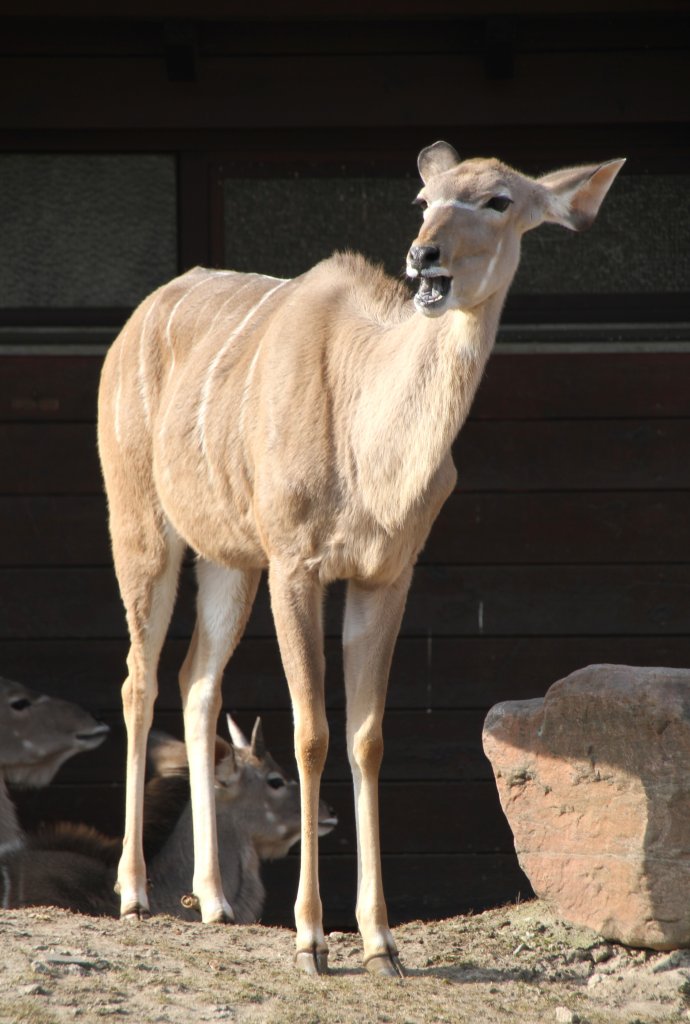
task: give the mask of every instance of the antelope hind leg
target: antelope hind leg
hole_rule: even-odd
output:
[[[135,558],[118,544],[117,535],[113,534],[116,569],[121,592],[126,609],[131,642],[128,658],[128,676],[122,688],[123,710],[127,733],[127,752],[125,830],[122,853],[118,867],[116,891],[120,896],[121,918],[140,918],[148,915],[149,907],[142,837],[143,827],[143,801],[147,742],[157,690],[157,665],[174,604],[177,577],[184,549],[182,541],[170,530],[163,530],[164,540],[158,535],[162,569],[155,573],[136,563]]]
[[[221,683],[223,670],[243,632],[252,607],[260,576],[260,571],[229,569],[199,559],[196,569],[198,585],[197,620],[191,644],[180,674],[180,680],[190,778],[194,842],[194,871],[191,894],[183,899],[199,910],[203,923],[234,923],[234,913],[224,894],[219,865],[215,799],[215,741],[218,716],[221,705]]]

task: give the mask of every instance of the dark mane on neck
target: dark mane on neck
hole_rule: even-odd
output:
[[[56,852],[60,851],[80,854],[97,860],[108,866],[116,865],[121,853],[122,844],[120,839],[107,836],[91,826],[70,822],[59,822],[54,824],[45,825],[29,836],[28,845],[29,849]]]

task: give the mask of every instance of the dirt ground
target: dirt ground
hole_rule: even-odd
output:
[[[292,968],[293,934],[286,930],[259,926],[204,926],[161,917],[133,924],[83,917],[51,908],[0,912],[0,1024],[50,1024],[67,1021],[97,1022],[104,1018],[127,1019],[140,1024],[190,1024],[228,1021],[285,1024],[440,1024],[517,1022],[521,1024],[639,1024],[690,1020],[690,950],[668,954],[629,950],[607,942],[588,931],[557,923],[543,903],[534,901],[432,923],[412,922],[394,930],[408,974],[403,981],[368,976],[361,968],[359,936],[351,933],[331,933],[330,977],[310,979]]]

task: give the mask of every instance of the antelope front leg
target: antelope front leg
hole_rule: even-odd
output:
[[[351,580],[348,589],[343,635],[345,680],[347,701],[347,732],[348,752],[354,783],[358,855],[358,886],[356,915],[363,941],[365,966],[372,973],[403,977],[403,970],[398,957],[398,951],[389,927],[382,882],[379,828],[378,781],[383,752],[382,723],[390,666],[412,573],[410,568],[391,586],[369,590]]]
[[[296,937],[296,965],[308,974],[326,974],[328,952],[323,929],[318,877],[318,813],[320,781],[328,749],[328,728],[325,711],[322,606],[322,587],[311,575],[292,573],[272,563],[269,574],[272,607],[283,664],[292,700],[295,728],[295,751],[301,790],[301,862],[299,886],[295,905]]]

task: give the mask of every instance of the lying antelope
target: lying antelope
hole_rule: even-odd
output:
[[[266,892],[260,874],[260,861],[282,858],[300,837],[300,798],[298,784],[284,773],[266,749],[259,718],[256,722],[250,742],[228,715],[232,745],[216,737],[215,791],[220,873],[224,892],[232,904],[236,923],[249,923],[259,920]],[[147,787],[145,806],[145,830],[151,831],[151,823],[164,817],[163,799],[177,794],[182,796],[184,806],[167,841],[150,860],[150,908],[155,913],[164,913],[197,920],[198,903],[192,894],[194,857],[192,818],[189,796],[187,756],[185,746],[169,737],[154,736],[149,751],[157,776]],[[327,835],[337,824],[337,817],[322,800],[319,805],[318,835]]]
[[[518,264],[521,235],[547,220],[577,231],[590,226],[623,161],[563,170],[533,180],[494,159],[461,160],[451,145],[438,141],[419,154],[423,224],[407,255],[407,274],[419,287],[412,302],[402,287],[358,255],[335,255],[293,280],[196,268],[155,291],[135,311],[106,356],[99,394],[99,448],[109,503],[113,554],[131,639],[123,701],[128,737],[125,841],[118,872],[122,916],[139,915],[148,908],[142,837],[142,804],[146,742],[156,694],[157,663],[173,606],[180,563],[187,544],[197,553],[197,622],[180,678],[190,770],[194,827],[194,892],[204,921],[231,921],[234,913],[223,892],[218,864],[213,792],[213,753],[221,674],[246,625],[262,569],[268,571],[273,616],[294,710],[296,755],[302,794],[301,872],[295,908],[297,966],[313,974],[327,970],[317,865],[319,785],[327,751],[322,610],[324,588],[335,579],[348,580],[343,636],[348,750],[354,780],[358,842],[357,917],[369,970],[392,975],[403,973],[388,922],[381,880],[377,790],[382,751],[382,718],[391,658],[416,560],[438,511],[457,483],[450,447],[464,421],[493,345],[504,299]]]
[[[259,919],[266,898],[260,871],[260,861],[282,858],[300,837],[300,801],[298,784],[284,773],[266,749],[259,718],[256,722],[250,743],[228,715],[232,744],[216,737],[215,787],[221,875],[224,889],[232,901],[238,923],[251,923]],[[122,843],[86,826],[63,822],[26,837],[26,844],[3,862],[21,882],[21,893],[15,889],[13,906],[53,905],[95,916],[117,916],[118,908],[113,886]],[[151,733],[148,756],[154,773],[145,788],[144,841],[150,868],[149,883],[152,912],[196,920],[195,900],[189,897],[192,882],[193,842],[185,745],[165,734]],[[334,828],[338,820],[323,801],[319,813],[319,832],[324,835]]]
[[[76,704],[36,692],[16,682],[0,678],[0,886],[3,906],[8,906],[15,898],[16,881],[8,867],[6,858],[22,846],[24,834],[18,820],[15,807],[7,789],[7,784],[37,788],[48,784],[65,761],[78,753],[94,749],[102,743],[109,731],[108,726],[98,721]]]

